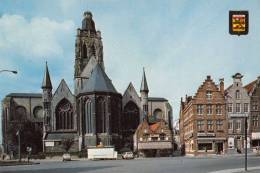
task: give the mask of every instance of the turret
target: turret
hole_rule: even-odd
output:
[[[148,111],[148,95],[149,91],[146,78],[145,71],[143,67],[143,75],[141,85],[140,91],[141,97],[141,103],[143,115],[143,120],[146,119],[147,121]]]
[[[42,87],[41,87],[43,91],[42,95],[43,103],[43,118],[44,116],[43,125],[43,133],[45,137],[46,132],[50,130],[50,125],[51,109],[52,91],[52,85],[49,73],[47,62],[46,61],[45,71],[43,80],[42,85]]]

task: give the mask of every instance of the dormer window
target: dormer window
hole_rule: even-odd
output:
[[[212,97],[212,91],[207,91],[206,93],[206,97],[209,101]]]

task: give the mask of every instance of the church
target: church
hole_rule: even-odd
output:
[[[62,145],[62,140],[71,139],[74,141],[72,146],[69,152],[76,152],[85,151],[85,149],[100,146],[109,147],[113,146],[118,151],[123,148],[134,149],[133,138],[138,127],[144,122],[152,126],[155,123],[160,122],[165,130],[166,127],[172,136],[172,108],[167,99],[158,97],[148,97],[149,91],[145,71],[143,70],[140,92],[140,97],[131,82],[123,95],[117,91],[111,80],[106,73],[103,54],[103,46],[101,32],[96,30],[94,21],[91,12],[85,12],[82,22],[82,27],[77,29],[75,47],[74,84],[74,90],[71,90],[63,78],[58,86],[54,91],[51,80],[51,73],[46,62],[44,75],[41,87],[43,93],[10,93],[3,99],[2,104],[3,111],[2,116],[3,146],[6,153],[8,153],[12,150],[16,150],[17,146],[15,136],[8,133],[11,127],[20,127],[12,125],[30,121],[37,131],[41,131],[41,145],[36,145],[25,141],[22,147],[22,151],[27,145],[31,145],[34,151],[42,151],[48,153],[55,152],[64,152]]]

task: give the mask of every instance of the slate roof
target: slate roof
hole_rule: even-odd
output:
[[[148,97],[148,101],[169,101],[167,99],[159,97]]]
[[[48,88],[52,89],[52,85],[49,73],[47,62],[46,63],[45,71],[44,78],[42,84],[42,88]]]
[[[7,97],[30,97],[41,98],[42,96],[42,94],[40,93],[11,93],[6,96]]]
[[[60,133],[51,133],[47,134],[47,137],[46,135],[45,140],[60,140],[69,139],[73,139],[77,137],[78,137],[77,133],[73,132],[75,133],[58,132]]]
[[[143,75],[141,85],[140,91],[143,92],[141,91],[148,92],[149,92],[148,86],[145,73],[145,71],[143,68]]]
[[[89,79],[84,83],[83,88],[81,91],[81,93],[84,92],[108,92],[117,93],[117,92],[111,81],[106,74],[100,65],[101,64],[97,64],[94,68]]]

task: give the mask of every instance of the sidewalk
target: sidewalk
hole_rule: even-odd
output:
[[[260,166],[256,167],[249,167],[247,172],[243,170],[245,169],[244,168],[230,169],[223,170],[211,172],[209,173],[260,173]]]

